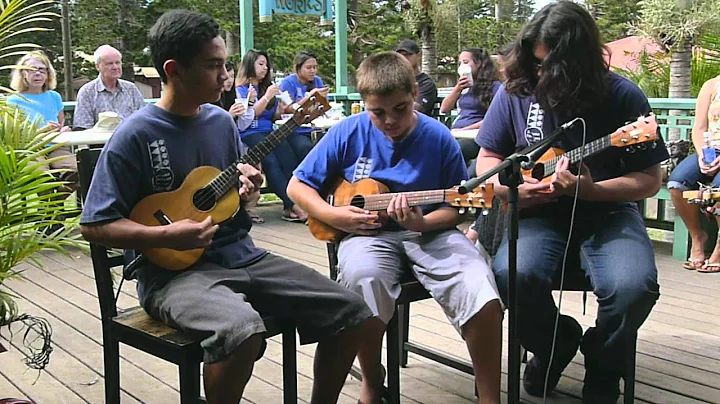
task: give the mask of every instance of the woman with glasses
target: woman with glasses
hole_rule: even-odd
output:
[[[61,95],[55,91],[56,85],[56,72],[47,56],[41,52],[30,52],[19,59],[12,74],[10,87],[19,93],[7,97],[7,105],[13,105],[24,112],[27,117],[35,122],[43,130],[58,132],[71,131],[70,127],[66,126]],[[64,156],[61,160],[54,161],[44,168],[60,169],[65,170],[59,174],[60,179],[69,182],[58,190],[62,192],[72,192],[77,186],[77,169],[76,160],[69,147],[61,147],[47,154],[49,159]]]

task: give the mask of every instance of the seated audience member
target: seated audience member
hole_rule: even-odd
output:
[[[320,194],[341,178],[353,183],[368,178],[384,183],[393,192],[445,189],[467,179],[467,171],[458,146],[447,128],[440,122],[414,110],[414,101],[417,88],[412,65],[397,52],[383,52],[364,59],[357,72],[357,87],[366,107],[365,112],[353,115],[334,126],[295,171],[288,189],[289,195],[313,217],[349,234],[338,245],[338,281],[364,298],[375,316],[363,337],[358,356],[362,374],[361,403],[379,403],[382,390],[381,349],[386,326],[394,314],[396,300],[400,293],[400,281],[408,272],[412,273],[441,305],[450,321],[464,339],[472,360],[479,400],[483,404],[500,404],[500,392],[502,308],[491,270],[476,248],[456,227],[464,218],[456,209],[438,204],[410,208],[406,196],[393,197],[387,210],[387,225],[382,228],[378,216],[353,206],[331,207]]]
[[[238,95],[242,98],[248,98],[253,105],[255,117],[250,126],[240,133],[242,142],[251,148],[266,138],[273,130],[273,122],[279,118],[286,106],[275,98],[280,92],[279,86],[273,83],[270,59],[265,51],[250,50],[243,58],[236,83]],[[286,189],[293,170],[297,167],[298,161],[288,142],[283,142],[274,148],[263,161],[262,165],[270,188],[283,202],[284,210],[281,218],[286,221],[299,222],[305,222],[308,215],[287,196]],[[256,100],[252,94],[257,93]]]
[[[295,56],[293,64],[296,72],[284,78],[280,83],[280,92],[288,91],[292,102],[300,104],[312,95],[318,93],[326,97],[329,89],[324,86],[322,79],[317,75],[318,65],[317,59],[315,55],[307,51],[301,51]],[[287,140],[295,155],[297,162],[302,161],[313,147],[311,136],[312,129],[308,127],[301,127],[296,130],[294,134],[290,135]]]
[[[426,115],[432,117],[435,104],[437,100],[438,93],[437,88],[431,77],[420,70],[420,66],[422,59],[421,51],[417,44],[411,40],[407,39],[401,41],[394,50],[404,56],[412,65],[415,78],[418,89],[418,93],[415,99],[414,109],[421,112]]]
[[[227,79],[225,67],[226,49],[217,23],[208,16],[185,10],[175,10],[163,14],[149,31],[149,46],[153,62],[166,88],[157,104],[148,105],[122,122],[100,155],[81,218],[81,232],[88,241],[110,247],[134,250],[149,248],[189,249],[206,248],[202,259],[183,271],[170,271],[148,261],[137,267],[139,301],[149,315],[176,328],[199,340],[204,354],[204,391],[208,403],[239,403],[253,370],[254,362],[262,355],[266,332],[263,316],[283,317],[296,324],[302,344],[318,342],[314,357],[314,382],[309,403],[333,403],[337,401],[371,313],[360,297],[312,269],[267,252],[255,246],[249,234],[251,222],[243,206],[261,184],[261,174],[254,166],[238,163],[238,190],[241,202],[234,216],[220,224],[212,223],[210,217],[200,223],[185,218],[164,226],[147,226],[128,219],[132,208],[146,197],[177,189],[193,169],[206,164],[224,170],[240,158],[237,129],[229,114],[210,103],[219,99],[223,82]],[[151,152],[161,148],[165,155],[160,167]]]
[[[143,97],[138,88],[132,83],[122,79],[122,56],[118,50],[109,45],[102,45],[95,51],[94,55],[99,76],[81,87],[77,96],[77,102],[73,117],[73,129],[88,129],[94,126],[97,121],[99,113],[109,111],[117,113],[123,120],[145,105]]]
[[[63,124],[65,120],[61,95],[55,91],[56,85],[56,72],[50,61],[44,53],[35,51],[27,54],[20,58],[16,65],[31,68],[27,69],[16,67],[13,71],[11,81],[11,87],[21,95],[12,95],[7,98],[6,103],[18,107],[32,120],[37,122],[41,129],[56,132],[65,132],[71,129]],[[76,159],[69,146],[64,146],[50,152],[47,157],[50,159],[63,156],[60,160],[49,163],[44,169],[62,169],[58,176],[60,180],[68,182],[55,191],[69,194],[76,189],[78,184]]]
[[[703,231],[700,224],[700,212],[697,205],[689,203],[682,195],[683,191],[697,189],[699,183],[705,183],[714,187],[720,187],[720,75],[705,82],[697,98],[694,126],[692,130],[692,141],[696,151],[701,151],[705,146],[704,134],[709,133],[709,145],[716,150],[717,157],[708,162],[704,161],[703,154],[697,152],[684,159],[673,171],[669,177],[667,187],[669,189],[674,207],[686,226],[691,239],[691,249],[690,256],[683,265],[684,269],[694,270],[705,273],[715,273],[720,272],[720,236],[708,260],[705,255],[704,246],[708,236]],[[715,220],[720,224],[720,216],[714,215]]]
[[[254,111],[251,107],[246,109],[245,103],[237,102],[237,93],[235,87],[235,65],[231,62],[226,62],[225,66],[228,76],[223,86],[223,91],[219,100],[213,104],[225,109],[236,121],[239,131],[242,132],[251,125],[254,118]],[[261,195],[257,194],[257,198],[247,201],[246,209],[253,222],[259,224],[264,223],[264,219],[255,212],[254,209]],[[241,147],[247,147],[241,143]]]
[[[501,85],[496,67],[487,52],[481,49],[467,49],[460,53],[458,60],[458,66],[466,65],[470,67],[472,79],[464,75],[460,76],[452,91],[442,102],[440,112],[446,115],[457,106],[459,113],[452,126],[452,130],[478,130],[481,126],[486,113],[494,95]],[[458,138],[465,161],[469,167],[471,174],[475,175],[473,162],[479,151],[479,147],[472,138]]]

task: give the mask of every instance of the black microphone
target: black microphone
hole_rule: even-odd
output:
[[[528,158],[528,160],[521,163],[521,168],[524,170],[528,170],[533,168],[539,158],[556,142],[557,138],[573,127],[581,119],[576,117],[570,121],[560,126],[547,138],[535,145],[531,146],[531,150],[524,153]]]

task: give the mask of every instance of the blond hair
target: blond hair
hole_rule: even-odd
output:
[[[388,96],[398,91],[402,91],[412,95],[415,91],[416,83],[413,68],[409,61],[403,56],[396,52],[388,51],[372,55],[363,61],[356,72],[357,85],[357,89],[362,98],[369,95],[384,96]]]
[[[42,62],[48,70],[47,78],[43,87],[43,91],[52,90],[56,89],[56,72],[49,59],[45,54],[39,51],[32,51],[21,57],[16,64],[16,66],[26,66],[29,61],[34,60]],[[27,91],[28,88],[28,84],[23,73],[25,71],[30,72],[31,70],[16,67],[13,71],[10,86],[13,89],[21,93]]]

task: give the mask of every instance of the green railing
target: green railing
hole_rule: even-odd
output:
[[[664,99],[654,98],[649,100],[651,106],[654,111],[664,139],[668,139],[670,135],[678,135],[680,139],[690,140],[693,125],[696,99]],[[666,205],[670,198],[668,190],[664,187],[652,198],[658,202],[653,217],[646,217],[649,210],[647,200],[644,209],[647,227],[670,231],[673,231],[673,257],[683,260],[687,257],[688,247],[688,236],[687,229],[677,215],[673,219],[668,218]],[[343,102],[346,115],[350,115],[350,109],[353,102],[361,101],[360,95],[356,93],[342,95],[330,93],[328,97],[329,102]],[[450,127],[454,114],[446,115],[439,114],[439,106],[445,94],[441,92],[434,111],[435,117]],[[70,123],[76,103],[72,102],[64,102],[64,109]],[[146,103],[155,103],[159,99],[146,99]]]

